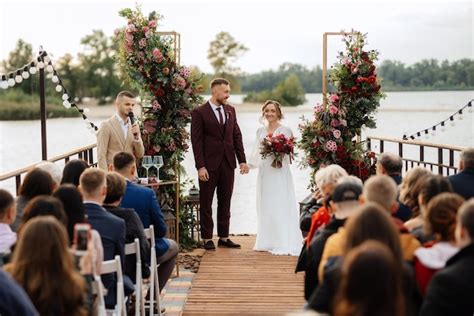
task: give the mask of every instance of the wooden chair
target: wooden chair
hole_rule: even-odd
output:
[[[113,312],[113,314],[121,316],[126,316],[126,309],[124,293],[124,284],[121,263],[119,254],[112,260],[102,261],[101,271],[101,275],[104,274],[115,273],[117,276],[117,285],[116,302],[115,309]],[[102,292],[102,288],[103,287],[99,286],[99,300],[103,301],[104,297]]]
[[[137,316],[141,315],[145,315],[144,303],[143,292],[142,267],[140,250],[140,246],[139,239],[135,238],[134,242],[125,244],[125,255],[131,255],[136,254],[136,267],[135,290],[135,315]]]
[[[151,272],[150,277],[150,297],[148,301],[147,300],[147,305],[149,309],[149,315],[153,316],[154,306],[156,301],[156,307],[158,315],[161,316],[161,303],[159,287],[158,272],[158,266],[156,256],[155,239],[154,228],[151,224],[146,230],[145,228],[144,233],[147,239],[150,239],[150,268]]]

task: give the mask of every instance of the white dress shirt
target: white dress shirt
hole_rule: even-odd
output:
[[[209,104],[210,104],[216,117],[218,122],[220,122],[219,115],[219,110],[218,112],[217,108],[221,108],[221,113],[223,120],[223,124],[225,124],[226,120],[226,114],[223,106],[219,105],[216,105],[211,102],[211,100],[209,100]]]
[[[115,116],[117,119],[123,132],[124,138],[126,139],[127,137],[129,125],[131,125],[130,119],[128,116],[127,119],[124,121],[116,112]]]

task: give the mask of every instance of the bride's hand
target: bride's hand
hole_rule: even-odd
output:
[[[240,173],[243,174],[247,174],[249,172],[249,168],[247,164],[246,163],[242,163],[238,166],[240,166]]]

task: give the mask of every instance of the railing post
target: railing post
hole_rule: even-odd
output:
[[[424,146],[422,145],[420,145],[420,163],[423,162],[424,162]],[[426,163],[424,165],[426,168]]]
[[[403,157],[403,143],[399,142],[399,155],[402,159]]]
[[[366,139],[367,145],[367,150],[370,151],[371,151],[371,139],[369,138]]]
[[[438,148],[438,173],[439,175],[443,175],[443,150],[442,148]]]
[[[384,151],[384,140],[380,140],[380,153],[383,153]]]
[[[454,167],[454,152],[451,148],[449,151],[449,165],[450,167]],[[456,171],[456,169],[454,173],[458,173]]]
[[[40,68],[39,71],[39,82],[40,102],[41,124],[41,133],[42,155],[42,160],[47,160],[47,146],[46,123],[46,112],[45,89],[45,73],[44,68]],[[43,57],[40,57],[42,62],[43,61]]]

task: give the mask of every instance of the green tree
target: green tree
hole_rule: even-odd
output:
[[[73,57],[71,54],[66,54],[57,61],[56,68],[62,80],[63,85],[65,86],[68,91],[68,94],[73,97],[80,97],[84,96],[84,89],[80,86],[87,81],[81,79],[82,75],[81,66],[77,64],[74,64]]]
[[[289,76],[285,79],[280,82],[274,89],[270,90],[265,90],[258,93],[249,93],[244,99],[245,102],[264,102],[269,99],[273,99],[280,102],[284,106],[295,106],[303,104],[305,101],[305,91],[299,80],[297,75],[294,74]]]
[[[236,41],[233,36],[226,32],[219,32],[213,41],[211,41],[207,57],[214,70],[216,76],[225,77],[231,82],[232,90],[239,92],[240,90],[240,86],[237,78],[240,73],[240,68],[232,65],[249,49],[242,44]]]
[[[2,72],[6,73],[14,71],[30,63],[33,59],[33,52],[32,45],[19,38],[14,49],[14,50],[10,52],[7,59],[2,61]],[[21,91],[27,94],[31,94],[33,90],[34,91],[38,91],[38,81],[36,76],[29,76],[33,79],[27,79],[31,83],[23,83],[20,87]]]
[[[88,35],[81,39],[81,43],[84,47],[84,52],[77,55],[84,73],[84,77],[81,84],[85,86],[84,92],[87,96],[99,98],[99,104],[104,104],[109,98],[113,98],[121,88],[121,82],[118,78],[114,56],[115,56],[117,49],[115,44],[111,38],[106,36],[102,30],[94,30],[92,34]]]

